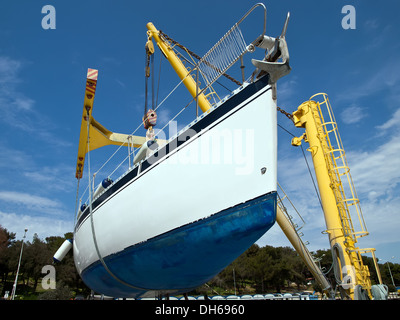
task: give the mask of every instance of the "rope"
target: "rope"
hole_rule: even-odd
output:
[[[145,99],[144,114],[145,118],[147,113],[148,107],[148,80],[151,75],[152,81],[151,85],[152,97],[152,102],[151,100],[152,105],[151,108],[153,108],[155,99],[154,96],[154,55],[152,54],[150,55],[146,49],[145,68],[146,72],[145,73]]]
[[[78,211],[79,193],[80,179],[79,177],[77,184],[76,196],[75,209],[73,225],[72,231],[73,229],[73,233],[75,233],[75,227]]]
[[[160,55],[160,62],[158,76],[157,91],[155,105],[159,104],[158,103],[159,89],[160,85],[161,73],[162,59],[162,55]]]
[[[134,286],[126,282],[119,278],[109,269],[101,255],[98,245],[97,239],[95,231],[93,214],[92,207],[92,194],[90,176],[90,152],[88,152],[88,169],[89,191],[89,214],[91,223],[92,235],[93,240],[97,255],[102,265],[109,275],[117,281],[126,286],[137,290],[144,290],[146,291],[151,289],[147,289]],[[90,150],[89,145],[89,139],[90,141],[89,134],[90,127],[89,114],[89,110],[87,110],[87,120],[88,118],[87,124],[88,122],[87,129],[87,150]]]

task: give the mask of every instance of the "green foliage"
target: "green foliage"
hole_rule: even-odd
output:
[[[299,291],[304,290],[312,278],[312,275],[296,252],[291,247],[274,247],[270,246],[260,247],[254,244],[206,285],[197,289],[197,293],[204,294],[247,294],[288,291],[293,290]],[[42,272],[42,268],[46,265],[52,265],[52,257],[65,240],[72,238],[72,233],[67,233],[62,237],[56,236],[48,237],[44,240],[40,239],[36,233],[31,242],[25,241],[18,280],[17,291],[17,297],[25,299],[71,299],[77,294],[85,296],[90,295],[90,289],[86,287],[77,273],[74,262],[72,252],[68,253],[61,263],[54,265],[56,270],[56,290],[44,290],[41,285],[41,280],[47,274]],[[6,291],[11,292],[18,263],[22,241],[15,241],[15,233],[10,232],[0,226],[0,273],[1,279],[0,286],[1,298]],[[393,283],[400,284],[400,265],[386,262],[379,265],[383,283],[388,285],[391,291],[395,290]],[[312,254],[330,282],[334,284],[331,250],[318,250]],[[363,256],[363,261],[370,271],[372,284],[379,283],[378,276],[375,270],[373,258]],[[313,290],[322,292],[317,283],[313,283]]]
[[[260,247],[254,244],[236,260],[212,280],[209,285],[220,288],[219,294],[236,292],[238,294],[245,294],[288,291],[294,290],[299,291],[307,288],[322,293],[322,289],[318,283],[314,281],[311,273],[296,252],[296,251],[289,247],[274,247],[270,246]],[[400,281],[400,264],[387,263],[378,265],[382,276],[382,282],[388,286],[390,291],[396,291],[392,283],[399,285]],[[335,279],[332,266],[333,264],[331,250],[317,250],[313,255],[321,269],[330,283],[335,284]],[[378,284],[379,282],[373,259],[369,257],[363,256],[363,264],[369,267],[371,283]],[[311,281],[312,287],[307,287]],[[392,278],[390,275],[391,270]]]
[[[250,293],[253,291],[260,293],[270,290],[279,292],[293,283],[297,286],[305,285],[309,274],[295,251],[288,247],[283,247],[275,248],[270,246],[260,247],[254,244],[236,260],[211,281],[211,284],[215,284],[224,289],[233,292],[235,284],[238,294]]]
[[[64,237],[54,236],[46,238],[45,241],[39,238],[37,234],[34,235],[32,242],[26,241],[24,245],[19,274],[16,294],[32,299],[39,296],[40,299],[68,299],[72,297],[72,291],[87,295],[90,293],[90,289],[86,287],[80,278],[76,270],[73,258],[72,251],[67,254],[62,263],[54,265],[56,272],[56,279],[57,281],[55,290],[44,290],[41,285],[41,280],[48,273],[42,272],[42,268],[47,265],[53,265],[53,261],[52,257],[66,239],[72,238],[72,233],[67,233]],[[6,291],[11,292],[18,264],[19,257],[21,250],[22,241],[15,241],[15,234],[8,232],[0,226],[0,238],[1,242],[0,253],[0,272],[1,278],[0,287],[1,297],[3,297]]]
[[[48,290],[40,294],[39,293],[38,299],[41,300],[69,300],[73,298],[73,293],[67,285],[66,285],[61,281],[57,283],[56,289],[52,290]]]

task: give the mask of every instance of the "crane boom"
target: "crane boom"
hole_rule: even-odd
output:
[[[153,37],[156,42],[159,48],[171,65],[181,80],[192,96],[193,98],[197,98],[199,106],[203,112],[207,112],[212,106],[203,93],[199,94],[200,90],[196,84],[196,82],[188,69],[187,69],[171,47],[160,35],[159,31],[155,27],[153,23],[149,22],[146,26],[148,30],[149,40],[150,42]]]
[[[92,115],[93,108],[98,76],[98,70],[89,68],[87,74],[86,85],[81,123],[80,136],[78,150],[76,169],[76,178],[81,180],[85,161],[86,153],[95,149],[108,145],[129,146],[131,145],[135,148],[140,148],[146,141],[146,137],[117,133],[110,131],[94,119]],[[90,142],[89,151],[87,146],[88,137],[88,133],[90,138]],[[159,144],[164,144],[165,140],[156,139]],[[89,123],[89,133],[88,130],[88,121]]]
[[[316,280],[320,284],[323,291],[330,297],[332,289],[330,283],[317,265],[309,250],[303,242],[287,213],[286,209],[283,204],[279,200],[277,207],[277,211],[276,220],[278,224],[292,245]]]
[[[326,94],[317,94],[299,106],[293,114],[293,120],[296,127],[305,128],[305,134],[292,140],[292,145],[299,146],[303,140],[309,143],[311,153],[320,195],[329,239],[335,267],[335,275],[342,297],[354,300],[372,297],[370,275],[368,267],[363,264],[361,253],[370,252],[373,257],[379,280],[381,282],[379,270],[374,253],[375,249],[361,249],[356,247],[357,239],[368,234],[364,220],[345,156],[344,150],[330,103]],[[361,229],[357,232],[353,224],[352,213],[356,212]]]

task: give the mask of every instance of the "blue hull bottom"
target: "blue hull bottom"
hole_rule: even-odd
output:
[[[220,272],[270,229],[276,220],[276,191],[265,195],[217,213],[209,217],[175,229],[150,239],[142,243],[131,246],[118,253],[102,258],[110,271],[106,270],[101,262],[97,261],[82,272],[81,276],[84,282],[96,292],[114,297],[139,297],[150,291],[168,292],[176,294],[187,292],[207,282]]]

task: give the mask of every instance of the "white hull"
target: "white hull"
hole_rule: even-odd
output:
[[[265,82],[260,88],[249,90],[243,89],[241,94],[242,102],[198,132],[190,131],[193,135],[184,143],[168,153],[167,157],[162,157],[161,147],[156,162],[144,170],[93,208],[91,215],[86,212],[78,222],[76,227],[73,245],[76,266],[79,274],[100,260],[130,247],[219,212],[276,190],[277,180],[277,133],[276,104],[272,97],[272,90]],[[221,106],[203,117],[212,117]],[[239,100],[238,95],[229,98]],[[245,90],[252,93],[245,96]]]

